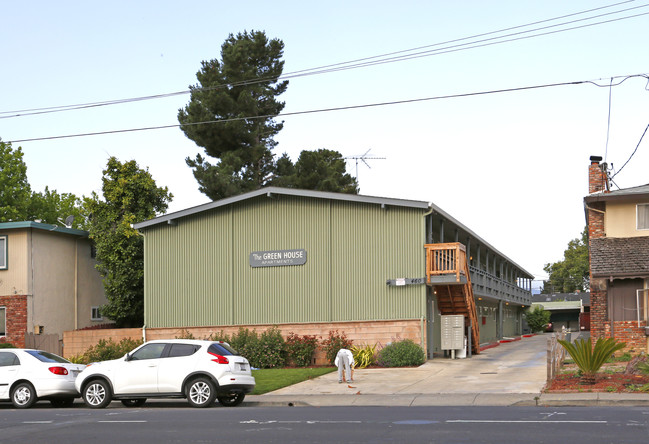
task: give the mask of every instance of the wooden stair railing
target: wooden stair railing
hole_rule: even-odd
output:
[[[472,352],[479,355],[479,327],[476,308],[470,274],[466,258],[466,247],[460,243],[441,243],[439,244],[426,244],[426,272],[427,284],[434,287],[437,298],[438,309],[442,315],[460,314],[465,316],[465,325],[471,325]]]

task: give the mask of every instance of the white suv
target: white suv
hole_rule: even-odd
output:
[[[158,340],[147,342],[119,359],[90,364],[76,379],[75,385],[87,405],[92,408],[104,408],[114,399],[120,399],[125,406],[142,406],[147,398],[186,398],[192,407],[206,407],[212,404],[216,398],[223,406],[236,406],[242,402],[246,393],[250,393],[256,384],[248,361],[224,342],[218,341],[174,339],[176,340]]]

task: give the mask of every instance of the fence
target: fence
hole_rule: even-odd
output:
[[[62,355],[62,347],[60,339],[58,334],[43,334],[25,333],[25,348],[29,348],[42,350],[50,352],[55,354]]]
[[[570,332],[563,331],[554,333],[547,339],[547,380],[549,384],[556,376],[566,357],[566,349],[558,343],[558,339],[564,340],[565,339],[570,340]]]

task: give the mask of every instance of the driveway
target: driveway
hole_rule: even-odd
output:
[[[513,342],[503,343],[496,347],[485,350],[469,359],[461,359],[435,358],[416,368],[389,368],[357,369],[354,374],[354,382],[350,384],[337,382],[337,372],[335,372],[272,392],[271,395],[330,395],[355,394],[378,395],[490,393],[540,393],[546,382],[546,352],[548,335],[536,335]]]

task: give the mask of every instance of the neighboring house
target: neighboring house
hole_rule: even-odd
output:
[[[442,210],[426,202],[270,187],[228,198],[135,224],[145,239],[145,321],[147,338],[178,335],[179,328],[200,327],[195,334],[233,330],[239,326],[262,329],[275,324],[285,333],[310,334],[326,337],[330,330],[344,331],[357,344],[385,344],[399,338],[411,339],[425,348],[430,356],[441,351],[440,314],[462,314],[471,325],[472,345],[522,333],[522,312],[531,304],[531,282],[534,277]]]
[[[589,194],[584,200],[589,239],[590,268],[591,318],[591,333],[594,338],[612,337],[627,344],[627,349],[637,353],[649,351],[646,331],[647,321],[649,277],[649,184],[610,192],[605,163],[600,164],[602,157],[592,156],[589,170]]]
[[[539,305],[544,309],[551,313],[550,322],[550,330],[555,331],[560,331],[564,327],[573,332],[589,329],[590,303],[590,293],[586,292],[580,292],[576,293],[564,293],[538,294],[532,296],[532,306]]]
[[[100,276],[96,268],[87,232],[48,224],[27,221],[0,223],[0,342],[9,342],[18,347],[46,345],[45,339],[54,340],[55,346],[47,346],[59,352],[63,331],[86,327],[107,322],[101,316],[98,308],[106,302]],[[26,343],[26,337],[32,340],[36,344]]]

